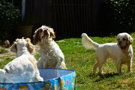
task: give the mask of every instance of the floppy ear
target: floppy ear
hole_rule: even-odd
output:
[[[54,28],[49,28],[50,30],[50,36],[53,38],[57,37],[55,35],[55,33],[53,29]]]
[[[120,37],[120,34],[117,35],[117,41]]]
[[[28,38],[25,39],[27,43],[27,47],[30,53],[33,54],[35,50],[35,48],[33,44],[32,44],[30,39]]]
[[[41,29],[37,29],[35,32],[35,34],[33,36],[33,43],[35,44],[39,42],[37,41],[41,41],[40,34],[41,36]]]
[[[129,44],[132,44],[133,42],[133,38],[130,36],[128,36],[128,40]]]
[[[11,46],[10,51],[15,52],[17,52],[17,47],[16,42]]]

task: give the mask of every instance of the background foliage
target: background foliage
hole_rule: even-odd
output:
[[[8,39],[12,37],[10,37],[12,32],[13,27],[17,22],[20,15],[20,10],[15,8],[15,6],[11,3],[4,0],[1,0],[0,3],[0,39]]]
[[[110,17],[110,22],[109,20],[110,24],[110,30],[114,32],[111,33],[116,33],[125,31],[126,32],[133,32],[135,29],[135,0],[109,0],[111,1],[107,2],[107,4],[110,8],[110,15],[109,13]]]

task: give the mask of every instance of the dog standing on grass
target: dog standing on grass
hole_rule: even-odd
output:
[[[99,73],[103,74],[101,73],[103,73],[102,69],[102,65],[106,62],[108,58],[111,58],[115,60],[116,65],[118,74],[122,73],[121,72],[121,68],[122,64],[127,64],[128,70],[128,72],[130,72],[132,68],[132,62],[133,54],[133,50],[131,45],[133,42],[133,38],[127,33],[119,33],[117,36],[117,43],[111,43],[99,44],[90,39],[86,33],[83,33],[82,36],[82,43],[85,48],[88,49],[94,48],[97,49],[95,53],[96,63],[94,66],[93,71],[95,73],[98,66],[99,68]]]

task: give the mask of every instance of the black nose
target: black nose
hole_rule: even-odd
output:
[[[123,41],[118,41],[119,46],[122,42]]]
[[[48,34],[46,29],[45,31],[44,29],[44,33],[45,35]]]

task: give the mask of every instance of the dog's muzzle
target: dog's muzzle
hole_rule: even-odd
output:
[[[117,44],[119,48],[120,46],[121,49],[125,49],[127,46],[128,45],[122,46],[122,44],[121,46],[122,42],[118,42]]]

